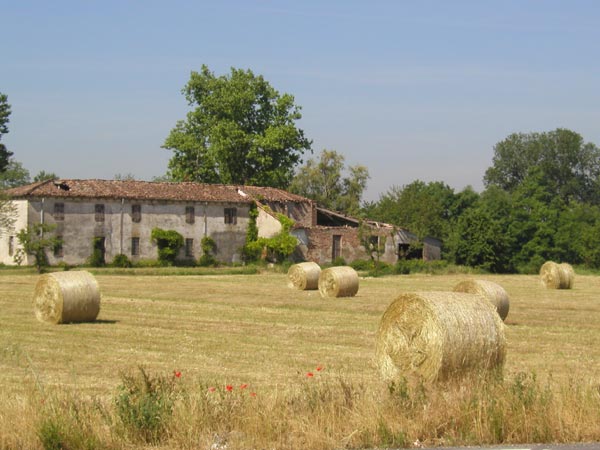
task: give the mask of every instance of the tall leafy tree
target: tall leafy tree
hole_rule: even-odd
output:
[[[37,182],[49,180],[55,180],[60,179],[58,175],[52,172],[47,172],[43,170],[42,170],[36,174],[33,179],[33,182]]]
[[[515,191],[533,169],[540,170],[551,192],[566,202],[575,200],[600,204],[600,149],[591,143],[585,143],[581,135],[566,129],[557,129],[553,131],[540,133],[516,133],[509,136],[494,147],[493,165],[485,172],[484,181],[487,186],[495,185],[510,192]]]
[[[509,217],[512,210],[512,200],[510,194],[503,190],[496,187],[490,187],[484,192],[472,203],[461,211],[453,224],[445,244],[446,253],[451,260],[458,264],[477,267],[494,272],[508,272],[513,270],[511,259],[513,248],[513,241],[508,232],[510,221]],[[464,205],[463,199],[459,199],[456,203]],[[472,199],[472,195],[466,194]]]
[[[0,141],[1,141],[3,135],[9,132],[8,128],[9,118],[11,112],[11,108],[7,101],[7,95],[0,93]],[[0,168],[0,173],[5,171],[9,163],[9,160],[13,153],[8,150],[5,145],[0,142]]]
[[[174,152],[169,164],[169,176],[176,181],[187,180],[214,183],[260,185],[287,188],[293,176],[294,168],[299,163],[304,152],[310,149],[311,143],[295,123],[301,118],[300,107],[295,105],[293,95],[279,93],[260,75],[255,75],[252,71],[232,68],[228,75],[217,76],[204,65],[200,72],[192,72],[189,81],[182,91],[192,109],[185,120],[179,121],[166,139],[163,147]]]
[[[20,163],[13,158],[9,158],[8,163],[4,171],[0,173],[0,189],[6,189],[21,186],[30,183],[30,174],[28,170]]]
[[[322,207],[352,215],[358,214],[360,207],[360,202],[369,177],[368,169],[364,166],[360,165],[345,167],[345,159],[343,155],[334,150],[323,149],[318,158],[311,158],[304,165],[300,167],[292,181],[289,188],[291,192],[313,199]]]
[[[402,187],[394,186],[387,192],[381,195],[379,200],[375,207],[371,206],[371,218],[386,222],[409,229],[420,237],[431,236],[444,240],[448,234],[455,213],[465,207],[455,203],[456,197],[455,191],[443,182],[432,182],[426,183],[420,180],[416,180],[411,183]],[[468,199],[472,193],[476,199],[476,195],[470,188],[460,197],[461,201],[470,202],[475,201]]]

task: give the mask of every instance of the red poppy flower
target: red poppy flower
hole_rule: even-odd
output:
[[[182,374],[181,373],[180,371],[174,371],[174,376],[178,378],[180,378]]]
[[[255,392],[251,392],[250,395],[252,397],[256,397],[257,394]]]
[[[245,384],[245,383],[241,385],[240,388],[241,389],[246,389],[248,386],[248,384]]]
[[[318,366],[317,368],[316,366],[316,371],[320,371],[319,372],[323,370],[323,367],[322,366]]]
[[[216,388],[214,387],[209,387],[208,390],[210,392],[215,392],[216,390]]]
[[[233,386],[231,385],[227,385],[226,388],[227,391],[231,392],[233,390]]]
[[[309,372],[305,375],[308,377],[312,377],[315,375],[311,372]]]

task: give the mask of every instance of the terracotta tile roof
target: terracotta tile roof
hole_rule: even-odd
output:
[[[96,198],[150,200],[195,201],[249,203],[254,197],[258,200],[277,201],[312,202],[308,199],[279,189],[265,187],[207,184],[187,182],[151,182],[132,180],[103,180],[91,179],[87,180],[67,179],[60,180],[49,180],[6,190],[6,194],[14,198],[38,198],[42,197],[75,198]]]

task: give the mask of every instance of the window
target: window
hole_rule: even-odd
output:
[[[237,209],[235,208],[225,208],[224,211],[224,219],[225,219],[224,223],[227,224],[236,224],[237,222]]]
[[[341,244],[342,236],[340,235],[333,235],[332,240],[332,260],[334,260],[340,257],[341,257]]]
[[[54,246],[53,251],[54,257],[58,258],[62,258],[64,256],[63,243],[63,237],[61,236],[57,236],[58,241]]]
[[[132,237],[131,240],[131,255],[134,256],[139,256],[140,252],[140,238],[138,237]]]
[[[195,241],[191,238],[186,238],[185,241],[185,256],[188,257],[192,257],[194,256],[193,251],[193,241]]]
[[[141,220],[141,205],[137,204],[133,204],[135,205],[132,205],[131,210],[132,222],[139,223]]]
[[[105,218],[105,208],[104,204],[96,204],[95,207],[95,221],[98,222],[104,222]]]
[[[64,219],[64,203],[55,203],[54,206],[54,212],[53,216],[55,221],[63,221]]]
[[[9,256],[13,256],[14,254],[14,236],[9,236],[8,245],[8,254]]]
[[[186,223],[191,224],[193,224],[195,221],[195,210],[193,206],[188,206],[185,208],[186,222]]]

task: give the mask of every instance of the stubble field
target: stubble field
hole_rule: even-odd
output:
[[[146,372],[168,376],[177,372],[182,375],[176,379],[191,391],[200,386],[214,386],[218,390],[245,385],[255,398],[274,398],[316,379],[341,380],[374,393],[387,391],[379,378],[373,355],[379,321],[386,308],[401,292],[451,290],[457,282],[470,278],[488,279],[503,286],[510,296],[510,312],[505,323],[508,342],[505,379],[515,379],[521,372],[545,385],[563,387],[576,380],[592,393],[600,380],[600,276],[577,276],[573,290],[550,290],[542,287],[537,276],[410,275],[361,279],[357,297],[342,299],[322,299],[316,291],[296,291],[287,287],[285,274],[174,276],[96,274],[102,293],[101,310],[96,323],[53,325],[38,322],[33,315],[31,296],[38,276],[7,271],[0,274],[0,441],[6,449],[18,444],[37,446],[40,440],[36,420],[17,419],[21,412],[30,411],[32,399],[53,392],[65,392],[110,405],[124,374],[144,368]],[[373,430],[373,438],[357,440],[361,432],[341,430],[339,435],[293,442],[325,448],[350,446],[413,443],[412,429],[406,423],[402,431],[386,424],[392,437],[387,442],[379,429]],[[262,445],[295,448],[292,442],[280,441],[279,431],[273,437],[249,438],[248,431],[231,439],[229,448],[258,448]],[[98,446],[118,448],[143,445],[138,441],[95,430]],[[184,435],[171,429],[164,446],[188,447]],[[458,435],[446,438],[422,436],[422,440],[434,445],[461,441]],[[580,438],[565,434],[562,440],[593,439],[599,430],[579,431]],[[508,442],[522,438],[508,433],[486,441]],[[192,441],[202,440],[200,431]]]

